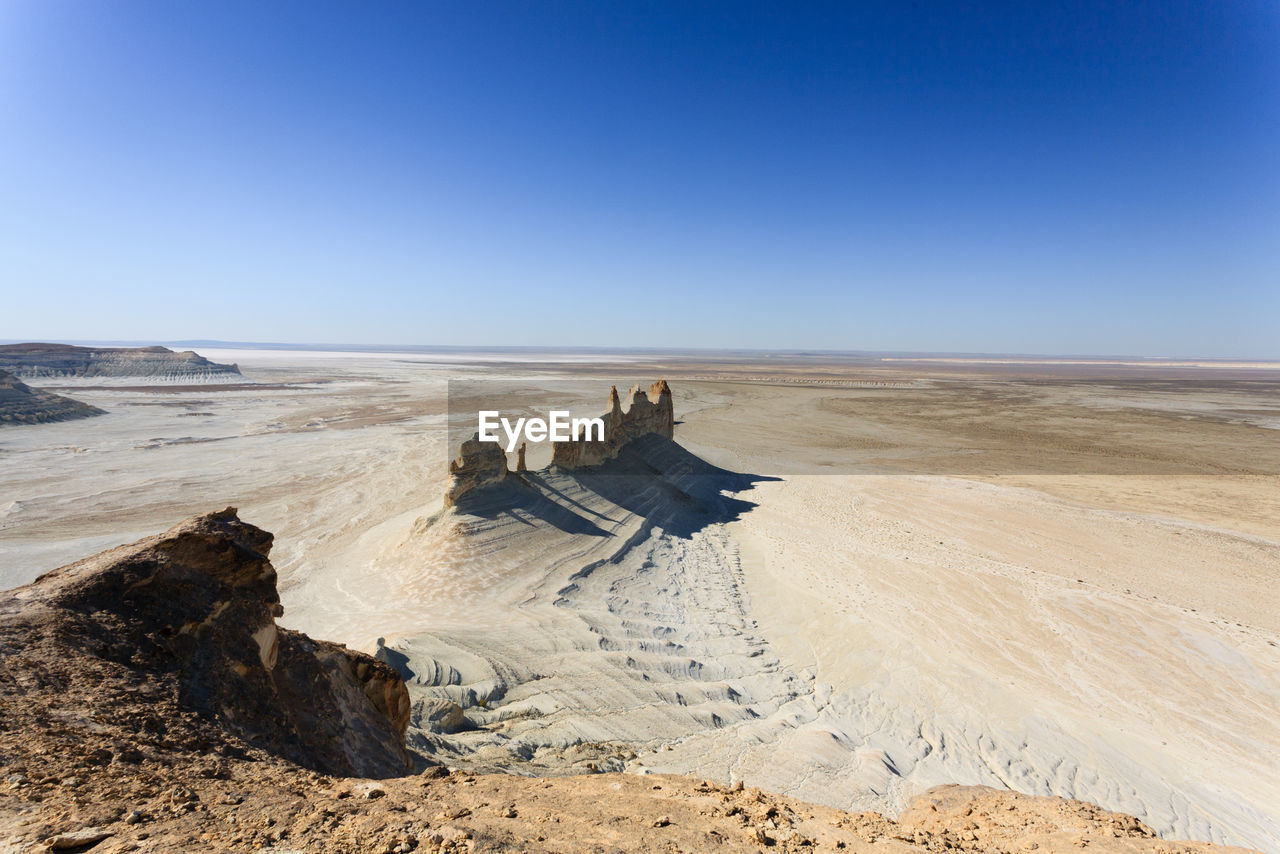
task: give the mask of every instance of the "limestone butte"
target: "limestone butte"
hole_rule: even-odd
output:
[[[461,444],[457,458],[449,463],[450,481],[444,500],[446,506],[452,506],[465,494],[477,488],[502,482],[509,473],[506,454],[498,443],[480,441],[478,433]]]
[[[673,439],[674,419],[672,395],[669,385],[664,379],[650,384],[647,394],[637,384],[628,392],[629,404],[626,412],[622,408],[616,386],[610,389],[609,411],[603,415],[605,430],[603,440],[583,439],[553,443],[552,463],[566,469],[574,469],[594,466],[616,457],[619,451],[635,438],[646,435],[655,435],[668,439]]]
[[[617,456],[620,450],[633,440],[642,436],[655,435],[668,439],[673,437],[674,415],[671,389],[665,379],[652,383],[646,393],[637,385],[630,390],[628,408],[623,411],[616,386],[611,388],[609,401],[610,409],[603,416],[605,427],[603,439],[581,439],[552,443],[552,463],[566,469],[584,468],[598,465]],[[461,444],[457,458],[449,463],[450,482],[445,495],[445,506],[453,506],[465,494],[475,489],[502,482],[510,473],[507,458],[499,443],[480,441],[478,433]],[[516,472],[524,472],[526,446],[522,443],[518,450]]]

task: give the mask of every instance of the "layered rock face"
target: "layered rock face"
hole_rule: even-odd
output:
[[[380,778],[404,774],[411,764],[403,741],[411,705],[403,681],[392,667],[369,656],[277,627],[274,619],[281,614],[274,570],[268,558],[273,536],[238,519],[234,508],[188,520],[160,535],[54,570],[27,586],[0,595],[0,652],[6,669],[21,669],[19,660],[33,655],[58,662],[60,678],[73,683],[82,672],[90,681],[95,705],[107,708],[135,705],[148,692],[171,698],[189,719],[139,719],[143,731],[180,732],[239,756],[249,746],[326,773]]]
[[[445,495],[445,506],[452,506],[465,494],[477,488],[502,482],[509,473],[506,454],[498,443],[482,442],[477,434],[460,445],[458,458],[449,463],[450,482]]]
[[[68,420],[104,414],[103,410],[70,398],[31,388],[7,371],[0,370],[0,424],[29,424]]]
[[[623,411],[616,387],[611,388],[608,413],[604,413],[605,431],[603,440],[583,439],[553,443],[552,463],[563,468],[572,469],[595,466],[616,457],[621,449],[634,439],[648,434],[672,440],[674,429],[674,414],[671,390],[664,379],[651,384],[646,395],[637,384],[630,389],[628,410]]]
[[[164,347],[118,348],[102,348],[40,343],[0,345],[0,368],[23,378],[99,377],[134,377],[172,381],[238,380],[241,376],[238,366],[215,363],[191,351],[176,352]]]

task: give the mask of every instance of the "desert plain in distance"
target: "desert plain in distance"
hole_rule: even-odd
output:
[[[685,774],[756,786],[841,809],[900,811],[909,797],[938,783],[977,783],[1086,800],[1137,816],[1163,834],[1280,851],[1280,364],[1122,360],[932,359],[736,353],[372,352],[200,349],[208,359],[238,363],[250,382],[183,385],[52,379],[29,382],[107,411],[91,419],[0,430],[0,583],[11,588],[53,568],[227,504],[275,535],[284,625],[373,653],[380,641],[407,672],[416,708],[409,741],[459,767],[555,774],[600,770]],[[450,447],[450,382],[481,382],[536,402],[540,391],[588,416],[602,412],[609,386],[664,378],[675,392],[676,440],[703,470],[704,500],[691,515],[654,487],[636,500],[537,476],[545,507],[496,504],[475,515],[442,510]],[[461,707],[466,726],[441,726],[438,710]]]

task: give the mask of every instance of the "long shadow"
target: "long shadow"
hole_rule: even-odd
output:
[[[687,538],[708,525],[735,521],[757,504],[724,493],[738,493],[751,489],[758,482],[781,480],[777,477],[735,472],[714,465],[693,454],[674,441],[651,435],[637,438],[624,447],[617,458],[593,468],[564,472],[582,486],[634,514],[642,516],[671,535]]]
[[[456,507],[461,512],[487,519],[497,519],[505,516],[531,527],[535,526],[530,517],[567,533],[605,537],[610,533],[588,519],[548,498],[534,487],[523,482],[518,477],[509,477],[501,483],[467,492],[458,500]]]
[[[627,444],[615,459],[589,469],[565,470],[555,466],[506,478],[505,482],[465,493],[456,504],[459,511],[486,519],[510,518],[534,528],[536,520],[568,533],[603,537],[613,535],[587,516],[612,524],[617,521],[590,508],[561,489],[567,480],[658,526],[673,536],[687,538],[708,525],[735,521],[757,504],[724,493],[738,493],[751,489],[757,482],[781,480],[775,477],[734,472],[702,460],[673,441],[656,436],[642,436]]]
[[[584,505],[561,490],[552,485],[550,481],[540,472],[529,471],[521,474],[529,483],[534,484],[541,490],[554,494],[562,501],[570,505],[577,510],[596,517],[606,522],[613,523],[619,521]]]
[[[397,650],[381,645],[383,640],[379,639],[379,645],[375,654],[376,658],[392,666],[406,683],[410,683],[416,676],[415,672],[411,669],[408,656]]]

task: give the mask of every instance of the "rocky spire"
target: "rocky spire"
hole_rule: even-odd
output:
[[[628,393],[629,405],[627,411],[623,411],[616,386],[611,387],[609,398],[609,411],[605,417],[607,427],[604,441],[579,440],[553,443],[552,463],[567,469],[594,466],[614,457],[630,441],[646,435],[655,435],[672,440],[674,431],[674,415],[672,393],[665,379],[649,384],[647,393],[638,383]]]
[[[619,396],[616,385],[611,386],[609,401],[609,422],[611,425],[619,423],[622,417],[622,410]]]
[[[659,380],[650,385],[648,396],[649,401],[655,405],[656,432],[668,439],[673,438],[674,432],[674,410],[671,390],[666,380]]]

